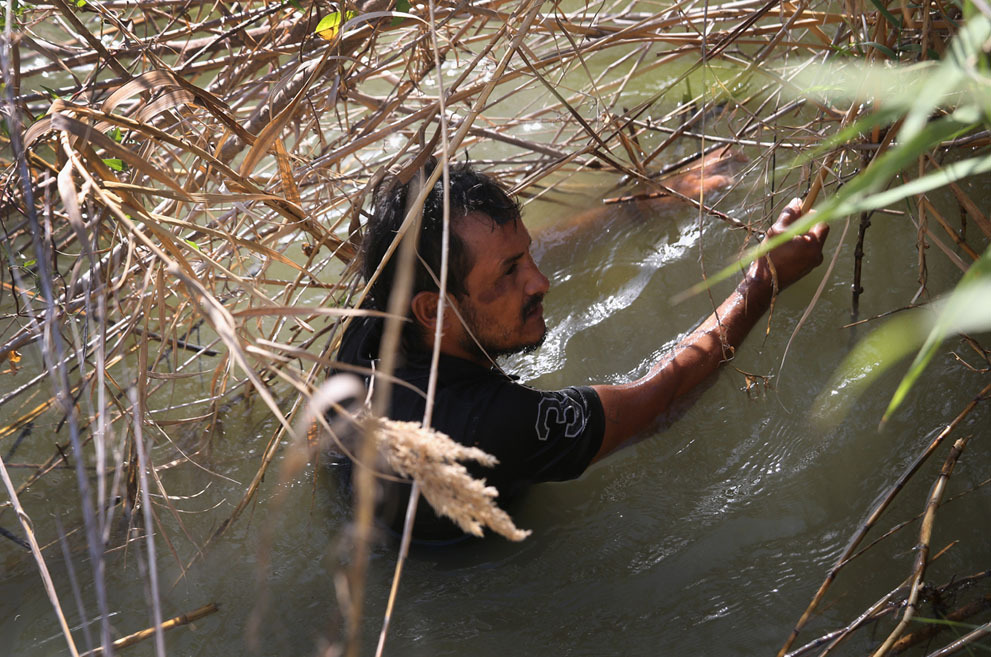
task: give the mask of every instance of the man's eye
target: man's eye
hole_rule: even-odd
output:
[[[515,263],[514,263],[508,267],[505,273],[506,276],[511,275],[515,273],[518,267],[519,266]]]

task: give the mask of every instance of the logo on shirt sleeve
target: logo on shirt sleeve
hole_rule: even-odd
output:
[[[585,429],[587,422],[587,409],[584,403],[584,399],[577,400],[562,392],[547,392],[542,397],[539,404],[535,429],[539,440],[546,441],[555,429],[562,432],[565,437],[574,438],[580,435]]]

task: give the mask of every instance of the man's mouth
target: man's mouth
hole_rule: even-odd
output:
[[[532,316],[538,316],[542,314],[542,296],[534,296],[524,305],[522,313],[522,318],[524,322],[528,321]]]

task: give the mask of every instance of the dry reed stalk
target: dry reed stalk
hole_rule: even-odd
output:
[[[10,479],[4,460],[0,456],[0,474],[13,508],[24,531],[30,546],[30,550],[39,570],[43,583],[44,588],[58,620],[61,631],[66,640],[70,654],[74,657],[79,656],[74,640],[70,631],[63,612],[48,569],[33,531],[32,522],[20,504],[19,498]]]
[[[210,603],[186,613],[175,616],[159,624],[123,637],[114,641],[112,645],[113,650],[128,647],[136,644],[152,636],[158,635],[164,631],[187,625],[218,611],[217,603]],[[99,657],[104,654],[103,648],[98,647],[79,656],[82,657]]]
[[[468,481],[458,487],[468,491],[468,508],[460,510],[456,503],[457,494],[443,484],[444,478],[433,468],[420,471],[410,495],[400,554],[377,650],[379,656],[383,648],[404,559],[409,546],[418,496],[421,490],[438,513],[452,518],[461,528],[470,533],[480,533],[479,522],[492,523],[495,531],[518,531],[511,523],[506,527],[507,515],[485,499],[495,491]],[[393,249],[411,224],[417,232],[426,195],[440,177],[447,179],[449,154],[458,147],[489,97],[511,58],[519,49],[540,8],[540,2],[534,0],[529,7],[521,6],[518,13],[525,16],[510,46],[498,65],[491,81],[485,87],[451,141],[447,141],[446,127],[442,123],[441,132],[444,142],[444,166],[435,168],[426,181],[422,181],[422,172],[416,171],[418,183],[410,189],[418,192],[393,243]],[[401,245],[402,252],[396,275],[397,283],[389,300],[389,308],[397,315],[404,312],[412,285],[413,257],[413,240],[407,239]],[[385,374],[392,374],[394,365],[390,354],[398,353],[399,322],[387,322],[381,347],[388,350],[381,366]],[[424,428],[429,431],[429,427],[440,345],[440,321],[434,339]],[[394,470],[406,476],[413,476],[417,464],[407,460],[411,450],[404,449],[386,456]],[[387,384],[375,397],[372,411],[378,416],[384,415],[390,392]],[[449,207],[445,190],[444,228],[445,240],[443,262],[446,268],[447,236],[449,229]],[[371,497],[367,479],[370,473],[365,472],[365,496],[364,509],[366,516],[370,513]],[[460,458],[471,458],[480,461],[488,455],[476,451],[458,451]],[[459,467],[447,464],[443,470],[449,479],[460,475]],[[371,440],[366,438],[363,456],[369,457]],[[366,433],[369,437],[384,431],[384,427],[376,427]],[[357,644],[353,639],[349,644],[349,655],[356,654]],[[447,277],[442,275],[440,286],[443,296]],[[443,97],[438,97],[438,103],[443,113]],[[401,433],[393,434],[393,440],[399,439]],[[390,257],[387,252],[382,263]],[[436,460],[439,453],[429,460]],[[514,540],[522,540],[523,534]]]
[[[932,652],[926,657],[946,657],[961,651],[977,641],[987,636],[991,635],[991,622],[980,626],[941,649]]]
[[[820,166],[816,175],[810,187],[803,200],[802,213],[806,214],[810,212],[814,206],[819,194],[822,190],[825,182],[826,176],[840,152],[839,150],[834,150],[829,153]],[[850,125],[856,118],[860,111],[860,107],[859,103],[853,102],[844,115],[839,127],[839,131]]]
[[[16,254],[23,247],[48,249],[50,296],[14,292],[6,280],[0,296],[19,313],[0,333],[0,358],[44,337],[46,325],[65,336],[68,348],[53,364],[69,378],[61,393],[41,391],[49,375],[39,375],[2,397],[5,411],[14,399],[30,405],[3,421],[0,439],[39,440],[28,423],[56,414],[61,420],[89,408],[71,440],[79,468],[96,469],[96,503],[106,505],[117,489],[110,436],[132,425],[141,408],[157,440],[172,441],[176,428],[206,422],[208,436],[233,394],[259,395],[280,427],[261,439],[260,463],[233,513],[220,519],[219,538],[242,516],[301,408],[282,395],[309,394],[331,366],[343,319],[365,295],[351,268],[360,241],[363,200],[376,179],[408,157],[438,146],[425,135],[455,127],[456,134],[438,150],[453,158],[485,141],[498,141],[514,150],[493,160],[495,174],[529,196],[552,197],[555,180],[593,167],[638,177],[685,166],[710,144],[745,143],[768,163],[782,147],[799,153],[836,129],[834,108],[812,104],[826,119],[817,125],[802,105],[782,99],[776,88],[789,85],[794,71],[776,66],[800,52],[815,54],[858,42],[894,46],[900,35],[875,13],[867,19],[813,4],[750,0],[712,8],[681,1],[665,8],[632,8],[618,2],[570,11],[499,1],[411,7],[416,20],[367,20],[329,43],[314,36],[318,12],[296,12],[291,6],[182,3],[186,14],[173,13],[180,3],[104,2],[85,13],[59,0],[32,5],[16,41],[5,40],[6,112],[39,119],[23,133],[24,186],[4,186],[0,209],[12,270],[34,275]],[[623,89],[678,59],[691,71],[721,61],[738,63],[740,68],[673,108],[660,102],[693,79],[686,72],[631,108],[623,108]],[[194,404],[172,407],[162,401],[189,381],[195,365],[205,370],[206,392]],[[947,22],[921,13],[917,40],[941,48]],[[20,483],[19,490],[46,485],[44,475],[66,458],[56,447],[50,457]],[[991,232],[987,219],[967,193],[954,189],[967,217],[986,238]],[[141,387],[137,405],[114,399],[133,383]],[[922,201],[956,245],[967,242]],[[707,117],[725,99],[719,120],[693,124],[682,116]],[[149,366],[138,377],[126,367],[137,352]],[[534,89],[552,90],[562,102],[542,105],[538,96]],[[967,148],[987,136],[971,135],[943,148]],[[925,234],[958,266],[962,260],[926,230]],[[756,90],[744,100],[727,92],[735,84]],[[40,86],[54,72],[56,100]],[[171,526],[187,531],[170,501]],[[177,459],[201,468],[176,443]],[[26,216],[32,212],[45,218],[36,231]],[[206,546],[187,532],[196,556]],[[879,144],[881,153],[897,132],[895,126]],[[144,486],[132,481],[131,499],[143,494]],[[511,30],[526,12],[527,30]],[[152,469],[152,481],[167,498],[165,487]],[[522,129],[539,124],[544,132],[530,134]],[[7,154],[0,154],[0,165],[16,164]],[[60,393],[72,408],[56,408]],[[597,73],[594,58],[610,61]],[[869,57],[888,56],[872,45]],[[194,349],[183,363],[176,352]]]
[[[885,612],[885,608],[896,595],[907,585],[909,580],[905,579],[899,586],[885,594],[845,627],[828,633],[788,653],[785,657],[798,657],[826,645],[825,649],[820,653],[818,657],[826,657],[830,651],[855,631],[869,622],[875,621]]]
[[[778,369],[777,379],[780,381],[789,350],[793,341],[811,314],[822,294],[827,284],[831,279],[835,266],[839,259],[850,223],[848,218],[844,223],[842,232],[837,242],[839,246],[835,250],[812,297],[801,315],[784,347]],[[771,330],[769,324],[767,331]]]
[[[895,525],[883,534],[851,556],[849,560],[851,561],[868,552],[873,546],[898,532],[923,517],[924,512],[905,520]],[[959,498],[969,494],[983,487],[991,484],[991,478],[984,481],[949,498],[940,504],[940,506],[947,504]]]
[[[438,74],[438,92],[439,113],[442,118],[434,139],[440,136],[442,153],[442,170],[441,181],[443,190],[442,247],[438,309],[427,389],[423,427],[431,427],[437,379],[438,363],[447,296],[450,228],[449,170],[450,145],[446,117],[444,78]],[[376,649],[376,657],[382,657],[405,560],[408,555],[421,487],[428,484],[426,479],[422,477],[414,480],[411,486],[399,552]],[[428,0],[430,36],[435,70],[439,73],[441,69],[440,55],[437,39],[435,9],[433,0]],[[387,432],[376,432],[380,436],[385,437]],[[399,471],[394,464],[393,470]]]
[[[788,653],[787,657],[798,657],[819,648],[826,646],[818,655],[822,657],[826,657],[845,640],[851,637],[854,632],[870,623],[875,623],[883,618],[896,612],[901,605],[912,580],[910,575],[894,589],[888,592],[871,605],[859,616],[843,628],[828,633]],[[980,580],[991,576],[991,571],[972,576],[956,579],[946,584],[934,588],[932,597],[941,599]],[[933,556],[932,563],[948,552],[956,543],[952,543]],[[962,614],[973,608],[972,604],[959,609],[956,613]],[[902,637],[911,641],[909,637]]]
[[[940,620],[950,624],[963,622],[991,607],[991,595],[986,595],[981,599],[961,606],[945,614]],[[943,630],[947,629],[945,625],[936,623],[927,628],[902,636],[891,648],[890,653],[898,654],[919,643],[930,640]],[[968,636],[959,638],[961,642],[959,649],[983,636],[983,632],[975,635],[972,631]]]
[[[908,625],[915,614],[922,584],[922,579],[928,566],[930,545],[935,518],[935,514],[947,482],[967,442],[967,438],[961,438],[954,443],[933,486],[927,501],[916,551],[915,565],[911,577],[910,593],[905,605],[905,611],[898,624],[877,650],[873,653],[873,657],[882,657],[887,654]]]
[[[945,426],[895,482],[851,538],[843,552],[825,578],[806,609],[802,614],[786,641],[778,653],[778,657],[785,657],[798,635],[822,600],[841,569],[853,558],[855,550],[863,540],[908,481],[974,408],[991,393],[991,384],[988,384],[964,407],[952,421]]]
[[[148,472],[152,467],[148,460],[142,428],[144,417],[139,401],[139,396],[142,391],[131,388],[129,395],[132,406],[136,411],[134,415],[134,431],[132,439],[136,449],[137,459],[136,459],[140,488],[142,511],[148,558],[149,585],[154,627],[155,647],[157,657],[165,657],[165,646],[162,628],[162,616],[159,592],[158,571],[153,523],[153,512],[149,493]],[[142,349],[142,361],[146,360],[147,349]],[[142,371],[147,371],[147,363],[143,362]]]

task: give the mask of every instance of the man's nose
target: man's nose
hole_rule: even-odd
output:
[[[525,293],[529,296],[542,296],[546,294],[549,288],[549,280],[540,270],[531,258],[531,266],[532,270],[526,286]]]

